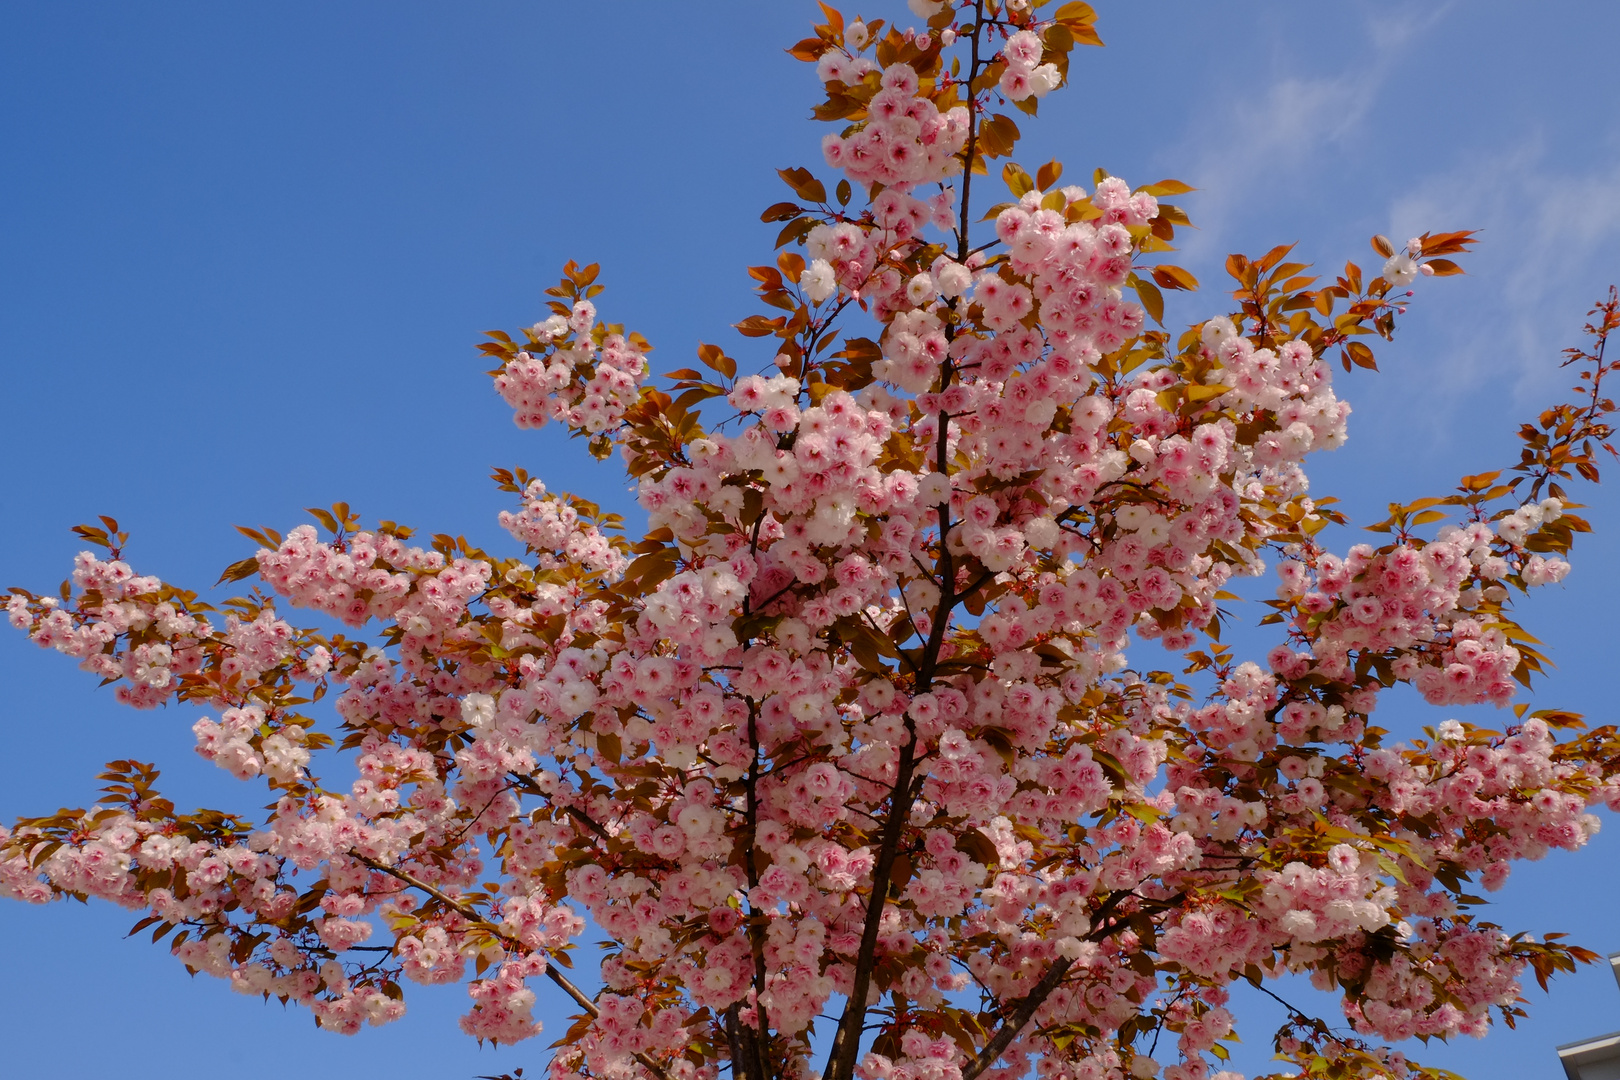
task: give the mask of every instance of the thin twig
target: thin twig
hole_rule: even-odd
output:
[[[409,886],[420,890],[503,942],[526,954],[538,951],[502,931],[470,905],[450,896],[431,884],[424,882],[407,872],[381,863],[368,857],[351,852],[352,857],[376,871],[389,875]],[[570,997],[593,1019],[600,1017],[600,1011],[593,1001],[565,976],[560,973],[554,964],[548,962],[544,974]],[[667,1073],[658,1064],[641,1052],[633,1054],[636,1061],[660,1080],[669,1080]]]

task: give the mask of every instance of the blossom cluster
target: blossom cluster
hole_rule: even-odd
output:
[[[563,499],[547,495],[544,483],[533,479],[523,491],[524,504],[518,514],[503,510],[498,519],[500,526],[539,556],[538,569],[549,570],[570,563],[577,563],[612,580],[622,573],[629,561],[612,544],[610,538],[593,523],[581,522],[578,510]]]
[[[622,335],[608,332],[597,323],[595,306],[588,300],[578,300],[568,316],[554,315],[530,328],[529,335],[536,350],[519,352],[495,378],[496,389],[514,412],[514,421],[519,427],[536,428],[556,419],[575,429],[595,434],[617,423],[637,397],[637,391],[649,373],[642,351]]]
[[[1475,612],[1488,593],[1498,602],[1508,594],[1501,581],[1516,572],[1527,588],[1560,582],[1570,570],[1567,560],[1529,553],[1522,545],[1542,525],[1562,517],[1562,502],[1553,497],[1506,512],[1495,522],[1480,521],[1442,528],[1431,543],[1402,543],[1383,553],[1366,544],[1354,545],[1343,558],[1313,550],[1279,564],[1279,596],[1297,606],[1298,618],[1316,622],[1310,667],[1331,677],[1346,677],[1353,654],[1369,651],[1394,653],[1392,671],[1411,682],[1431,704],[1507,703],[1514,695],[1521,654],[1502,630]],[[1304,657],[1293,657],[1287,666],[1305,664]]]
[[[867,120],[860,130],[848,135],[828,134],[821,144],[828,165],[843,170],[854,182],[912,186],[937,182],[961,172],[960,154],[968,139],[969,119],[967,108],[957,106],[942,112],[929,97],[919,93],[920,81],[915,69],[906,63],[879,69],[864,57],[841,61],[836,54],[828,53],[817,69],[825,81],[854,82],[876,73],[881,87],[867,106]]]

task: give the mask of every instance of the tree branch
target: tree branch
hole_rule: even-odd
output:
[[[1073,964],[1070,958],[1061,958],[1051,966],[1032,990],[1020,1000],[1010,1016],[1006,1019],[972,1064],[962,1071],[962,1080],[972,1080],[995,1062],[1028,1023],[1040,1006],[1061,981]]]
[[[350,856],[374,870],[389,875],[409,886],[420,890],[516,950],[528,954],[536,951],[519,940],[507,935],[470,905],[450,896],[431,884],[424,882],[407,872],[350,851]],[[593,1019],[600,1017],[600,1009],[585,994],[552,964],[548,962],[544,974],[570,997]],[[653,1060],[641,1052],[636,1052],[633,1058],[659,1080],[669,1080],[667,1073]]]
[[[762,999],[766,989],[766,967],[764,957],[764,926],[761,914],[753,911],[750,899],[751,913],[746,927],[754,962],[754,1009],[757,1031],[744,1030],[744,1041],[752,1044],[755,1080],[770,1080],[769,1062],[766,1056],[769,1044],[769,1023],[766,1007]],[[749,697],[748,733],[751,755],[746,785],[746,844],[745,861],[750,894],[759,884],[759,874],[755,853],[757,848],[759,759],[760,750],[757,725],[758,711],[756,703]]]
[[[1017,1004],[972,1064],[962,1071],[962,1080],[973,1080],[998,1060],[1071,968],[1074,961],[1068,958],[1060,958],[1049,969],[1039,982]],[[1135,896],[1132,891],[1113,893],[1091,917],[1096,920],[1106,919],[1125,899]],[[1083,940],[1094,942],[1102,941],[1126,926],[1123,922],[1094,928]]]
[[[878,858],[875,864],[862,938],[857,956],[851,990],[833,1042],[822,1080],[850,1080],[853,1074],[865,1017],[878,936],[899,843],[911,806],[911,786],[915,761],[916,739],[915,727],[908,714],[906,721],[909,739],[902,749],[895,783],[891,791],[889,812],[886,818]]]

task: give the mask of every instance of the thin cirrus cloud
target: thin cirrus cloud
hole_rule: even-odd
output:
[[[1384,232],[1397,242],[1426,231],[1477,230],[1480,243],[1462,262],[1469,278],[1416,284],[1417,306],[1403,325],[1383,375],[1355,387],[1352,400],[1378,409],[1357,418],[1352,437],[1400,434],[1438,447],[1456,437],[1482,406],[1506,414],[1544,405],[1565,388],[1558,353],[1576,340],[1586,310],[1616,274],[1609,253],[1620,230],[1620,126],[1603,117],[1586,131],[1570,107],[1603,87],[1567,73],[1529,37],[1515,68],[1503,67],[1509,29],[1489,11],[1450,3],[1415,12],[1379,6],[1333,21],[1321,16],[1258,20],[1250,53],[1265,59],[1242,68],[1210,67],[1210,85],[1186,117],[1182,137],[1159,158],[1201,190],[1184,200],[1199,230],[1186,234],[1181,259],[1215,289],[1226,279],[1220,263],[1228,251],[1262,252],[1275,244],[1303,240],[1293,256],[1328,273],[1350,258],[1372,273],[1381,261],[1366,246],[1367,235]],[[1332,49],[1305,47],[1331,38]],[[1465,62],[1436,64],[1441,55]]]
[[[1620,231],[1620,152],[1586,170],[1569,170],[1552,159],[1544,136],[1535,132],[1512,145],[1473,155],[1453,169],[1424,178],[1394,203],[1389,216],[1401,236],[1444,214],[1469,222],[1489,240],[1480,251],[1477,272],[1491,294],[1489,303],[1480,307],[1465,345],[1441,359],[1440,372],[1457,390],[1486,379],[1511,379],[1519,401],[1539,401],[1562,386],[1563,376],[1547,361],[1565,344],[1572,326],[1549,325],[1550,312],[1564,317],[1582,312],[1615,270],[1612,252]]]
[[[1447,2],[1422,12],[1382,13],[1364,20],[1358,31],[1366,37],[1365,47],[1340,60],[1334,73],[1301,73],[1305,58],[1280,43],[1273,49],[1275,75],[1258,86],[1236,78],[1191,115],[1186,134],[1172,155],[1192,164],[1187,171],[1202,192],[1197,201],[1199,231],[1188,236],[1183,245],[1188,261],[1199,262],[1224,256],[1236,233],[1246,232],[1249,214],[1272,212],[1278,197],[1310,198],[1298,185],[1323,173],[1367,142],[1368,123],[1416,44],[1440,23],[1454,5]]]

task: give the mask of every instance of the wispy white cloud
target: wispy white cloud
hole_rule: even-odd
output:
[[[1576,342],[1582,315],[1620,270],[1620,129],[1593,131],[1579,153],[1572,155],[1568,132],[1524,114],[1493,129],[1470,129],[1468,145],[1449,142],[1445,130],[1405,127],[1404,114],[1429,49],[1447,33],[1468,31],[1441,25],[1461,7],[1454,2],[1411,9],[1382,4],[1366,9],[1356,33],[1341,36],[1335,54],[1292,52],[1285,48],[1250,69],[1270,76],[1230,84],[1192,109],[1181,143],[1170,152],[1177,173],[1201,190],[1187,202],[1199,230],[1182,235],[1180,262],[1211,275],[1228,250],[1262,250],[1273,242],[1307,238],[1306,260],[1329,264],[1348,255],[1370,270],[1379,262],[1364,241],[1375,230],[1400,241],[1427,230],[1478,229],[1483,243],[1462,261],[1471,276],[1461,281],[1419,281],[1416,311],[1405,323],[1385,375],[1357,386],[1356,395],[1384,398],[1379,417],[1389,433],[1441,443],[1458,435],[1490,391],[1505,408],[1539,407],[1565,388],[1567,375],[1556,367],[1561,349]],[[1301,235],[1278,234],[1279,223]]]
[[[1420,39],[1445,20],[1457,5],[1457,0],[1448,0],[1416,10],[1408,6],[1379,12],[1367,20],[1366,27],[1370,38],[1381,55],[1392,56]]]
[[[1466,261],[1487,292],[1486,302],[1470,304],[1469,329],[1446,354],[1435,357],[1434,374],[1450,389],[1463,391],[1484,381],[1510,381],[1519,400],[1543,400],[1568,378],[1555,366],[1560,350],[1575,341],[1581,314],[1620,271],[1613,253],[1620,242],[1620,151],[1580,172],[1555,166],[1539,133],[1420,179],[1390,209],[1391,234],[1400,237],[1435,228],[1466,227],[1479,229],[1483,240],[1477,254]]]
[[[1198,200],[1198,232],[1185,239],[1186,259],[1196,262],[1216,257],[1227,249],[1238,206],[1255,206],[1258,195],[1285,190],[1321,162],[1326,152],[1344,153],[1367,132],[1368,120],[1388,87],[1400,77],[1402,63],[1422,38],[1446,17],[1455,4],[1448,1],[1415,12],[1404,8],[1377,12],[1365,20],[1366,47],[1347,56],[1338,73],[1300,72],[1301,61],[1289,55],[1279,59],[1278,72],[1269,84],[1209,102],[1195,114],[1187,136],[1175,157],[1193,163],[1187,173],[1202,190]]]

